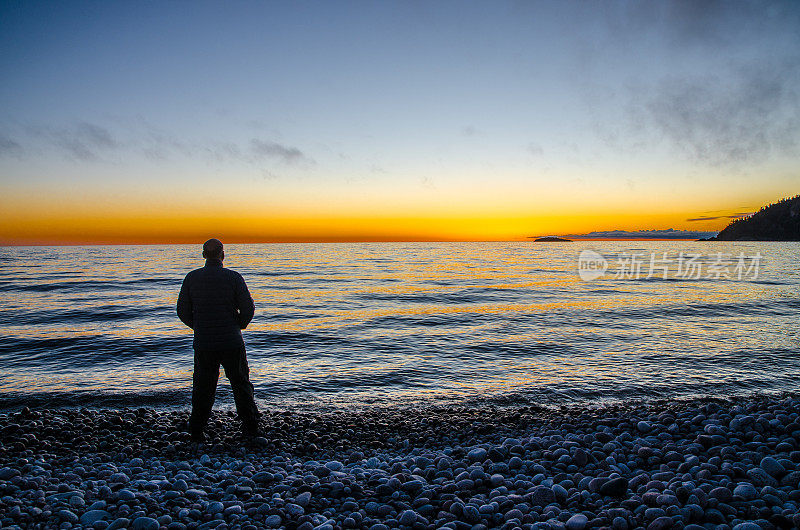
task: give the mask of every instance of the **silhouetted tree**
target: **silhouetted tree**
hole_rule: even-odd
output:
[[[734,220],[712,240],[727,241],[753,240],[758,241],[800,241],[800,194],[763,207],[757,212],[747,217]]]

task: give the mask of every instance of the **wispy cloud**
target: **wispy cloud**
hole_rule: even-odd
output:
[[[99,125],[85,121],[81,121],[66,127],[61,127],[30,125],[26,127],[28,134],[35,139],[42,139],[60,149],[66,156],[81,161],[94,161],[101,158],[101,154],[120,147],[119,143],[108,129]]]
[[[588,104],[587,111],[598,138],[607,146],[626,155],[634,156],[666,147],[671,154],[699,165],[738,169],[775,157],[794,157],[800,153],[800,35],[800,5],[796,2],[740,2],[676,0],[667,2],[649,1],[606,4],[603,9],[577,9],[581,17],[599,17],[597,37],[579,43],[577,78]],[[615,77],[616,60],[622,57],[635,61],[661,61],[661,56],[639,55],[654,50],[663,55],[665,64],[675,63],[667,69],[646,67],[628,72],[626,78]],[[603,112],[612,106],[628,118],[625,124]],[[593,19],[582,18],[580,22],[591,25]]]
[[[87,121],[81,121],[65,125],[50,125],[32,124],[18,125],[14,137],[0,132],[0,156],[23,156],[27,153],[43,150],[54,150],[71,159],[82,162],[96,162],[104,160],[112,153],[124,158],[141,157],[157,162],[183,158],[197,158],[204,159],[213,164],[243,163],[261,168],[266,163],[270,162],[291,165],[302,163],[313,164],[314,160],[299,148],[263,138],[254,138],[244,141],[232,141],[224,139],[185,139],[160,129],[141,119],[117,119],[113,129]]]
[[[312,160],[304,154],[301,150],[295,147],[283,145],[278,143],[254,138],[250,143],[250,152],[257,158],[276,159],[287,164],[291,164],[301,162],[309,162]]]
[[[800,138],[800,94],[796,89],[800,80],[800,59],[771,64],[751,65],[738,68],[727,77],[688,77],[667,79],[652,87],[638,87],[633,97],[632,118],[637,124],[649,127],[661,138],[695,162],[718,166],[760,161],[772,154],[797,155]]]
[[[730,215],[708,216],[698,216],[700,217],[685,219],[690,222],[699,221],[706,221],[722,219],[736,219],[746,217],[753,214],[755,212],[743,212]]]
[[[538,144],[533,142],[530,142],[526,147],[527,152],[532,155],[536,156],[540,156],[543,155],[544,151],[541,145]]]
[[[22,146],[17,142],[11,138],[0,132],[0,156],[7,155],[15,155],[19,154],[22,150]]]

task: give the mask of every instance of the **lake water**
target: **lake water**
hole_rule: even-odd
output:
[[[413,243],[227,245],[225,265],[242,273],[256,302],[256,316],[244,334],[257,398],[263,406],[326,406],[456,401],[502,403],[529,401],[549,405],[784,392],[796,390],[800,375],[800,244],[667,241],[586,241],[569,243]],[[0,247],[0,408],[58,406],[189,406],[192,369],[191,333],[175,316],[175,301],[185,272],[203,265],[199,245],[161,246]],[[590,248],[606,260],[609,268],[603,276],[587,281],[580,278],[579,257]],[[221,377],[219,402],[230,405],[232,400],[227,382]]]

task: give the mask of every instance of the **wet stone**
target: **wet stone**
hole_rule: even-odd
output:
[[[613,497],[622,497],[627,492],[628,484],[628,480],[623,477],[619,477],[607,481],[600,486],[599,491],[600,495],[605,495]]]
[[[585,515],[581,514],[575,514],[567,520],[565,525],[568,530],[583,530],[587,527],[589,520]]]
[[[138,517],[132,521],[131,526],[131,530],[157,530],[161,527],[157,520],[149,517]]]
[[[81,524],[85,526],[93,526],[96,521],[106,520],[110,518],[110,513],[103,509],[94,509],[86,512],[81,515],[79,519]]]
[[[786,472],[785,468],[778,462],[775,458],[767,456],[762,459],[760,463],[760,467],[769,475],[777,479],[781,478]]]

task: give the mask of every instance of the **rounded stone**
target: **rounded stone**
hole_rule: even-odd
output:
[[[398,519],[400,523],[406,526],[412,526],[416,522],[417,518],[417,514],[412,510],[409,509],[402,511]]]
[[[149,517],[138,517],[132,521],[131,526],[132,530],[159,530],[160,526],[157,520]]]
[[[74,524],[79,522],[78,516],[69,510],[63,509],[56,512],[59,518],[70,523]]]
[[[733,495],[741,497],[746,500],[754,500],[758,495],[756,488],[752,484],[744,482],[746,483],[740,483],[734,488]]]
[[[667,516],[661,516],[652,521],[647,527],[647,530],[667,530],[673,527],[674,522],[672,518]]]
[[[721,502],[726,503],[730,501],[732,497],[732,493],[728,488],[724,487],[718,487],[713,489],[709,492],[709,496],[716,499]]]
[[[117,492],[117,500],[124,502],[130,501],[135,499],[136,497],[135,493],[130,490],[126,489],[122,489]]]
[[[108,482],[113,483],[128,483],[129,481],[129,477],[124,473],[119,472],[113,474],[108,478]]]
[[[96,521],[104,520],[110,517],[110,513],[103,509],[93,509],[86,512],[80,516],[80,523],[85,526],[93,526]]]
[[[732,530],[762,530],[762,528],[759,524],[752,522],[743,522],[734,526]]]
[[[582,514],[575,514],[568,519],[566,523],[567,530],[583,530],[587,527],[588,523],[588,517]]]
[[[783,476],[786,472],[785,468],[775,459],[768,456],[761,459],[760,466],[766,473],[775,478],[779,478]]]
[[[538,486],[533,489],[531,497],[531,501],[534,505],[541,506],[545,506],[555,501],[555,495],[551,489],[545,486]]]
[[[476,506],[470,504],[463,507],[463,517],[467,522],[476,523],[480,521],[481,517],[479,510]]]
[[[131,521],[127,518],[123,517],[119,517],[112,522],[106,529],[107,530],[127,529],[131,525]]]
[[[295,503],[304,508],[310,504],[311,498],[311,492],[305,492],[298,495],[295,499]]]
[[[599,491],[601,495],[616,497],[622,497],[627,492],[628,486],[628,480],[622,477],[618,477],[607,481],[600,486]]]
[[[483,462],[487,458],[488,454],[487,450],[483,448],[478,447],[478,448],[471,449],[467,455],[468,459],[472,462]]]
[[[341,471],[344,467],[344,466],[341,461],[333,460],[331,461],[326,463],[325,465],[329,470],[334,471]]]
[[[264,521],[264,525],[269,528],[279,528],[282,524],[282,518],[278,515],[269,515]]]

